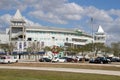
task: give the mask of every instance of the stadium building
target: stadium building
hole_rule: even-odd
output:
[[[81,30],[71,29],[60,28],[52,27],[38,26],[34,26],[26,25],[26,23],[19,10],[17,10],[15,14],[10,21],[11,22],[9,30],[8,28],[6,33],[9,35],[9,40],[8,42],[13,44],[14,46],[15,44],[15,48],[14,51],[19,52],[26,52],[28,47],[35,46],[35,45],[40,49],[38,50],[42,50],[43,48],[47,46],[51,47],[54,46],[59,46],[63,47],[66,46],[77,47],[93,42],[100,42],[105,43],[105,37],[106,37],[104,32],[101,26],[99,26],[98,31],[99,32],[95,33],[95,37],[93,37],[89,34],[88,34],[85,32]]]

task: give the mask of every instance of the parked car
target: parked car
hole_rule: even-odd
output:
[[[120,58],[113,58],[112,57],[111,62],[120,62]]]
[[[120,62],[120,58],[118,57],[108,57],[106,58],[111,60],[111,62]]]
[[[79,61],[75,58],[76,59],[72,58],[66,58],[66,61],[69,62],[77,62]]]
[[[88,58],[80,58],[79,61],[84,61],[82,60],[86,61],[90,61],[89,60]]]
[[[105,57],[98,57],[94,59],[92,59],[88,62],[91,63],[99,63],[103,64],[107,63],[111,63],[110,59],[108,59]]]
[[[41,62],[51,62],[51,59],[47,58],[42,58],[38,60]]]
[[[78,61],[84,61],[82,60],[86,61],[89,61],[89,58],[88,57],[78,56],[77,57]]]
[[[53,58],[52,62],[67,62],[67,57],[59,57],[61,58],[56,57],[54,58]]]
[[[106,63],[110,63],[111,61],[105,57],[97,57],[94,62],[97,63],[105,64]]]
[[[89,61],[89,63],[94,63],[95,59],[96,58],[91,58]]]
[[[13,56],[1,56],[0,59],[0,63],[14,63],[18,62],[18,61],[17,57]]]

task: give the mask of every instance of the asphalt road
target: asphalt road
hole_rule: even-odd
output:
[[[0,66],[0,69],[16,69],[29,70],[38,70],[51,71],[57,71],[68,72],[81,73],[85,73],[98,74],[111,75],[120,76],[120,71],[115,71],[103,70],[99,70],[85,69],[81,69],[67,68],[59,68],[45,67],[28,67],[14,66]]]

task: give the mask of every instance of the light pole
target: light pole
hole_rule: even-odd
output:
[[[90,20],[91,24],[91,29],[92,37],[94,40],[93,31],[93,18],[91,16],[91,22]],[[93,40],[92,41],[93,43]]]
[[[92,38],[92,42],[91,49],[92,47],[92,52],[94,52],[94,47],[93,43],[94,39],[93,32],[93,17],[92,16],[90,22],[91,24],[91,28]]]

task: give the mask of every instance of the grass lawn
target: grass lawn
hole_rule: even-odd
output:
[[[91,74],[76,73],[61,72],[47,71],[42,71],[28,70],[14,70],[0,69],[0,80],[120,80],[120,76],[111,76],[105,75]]]

